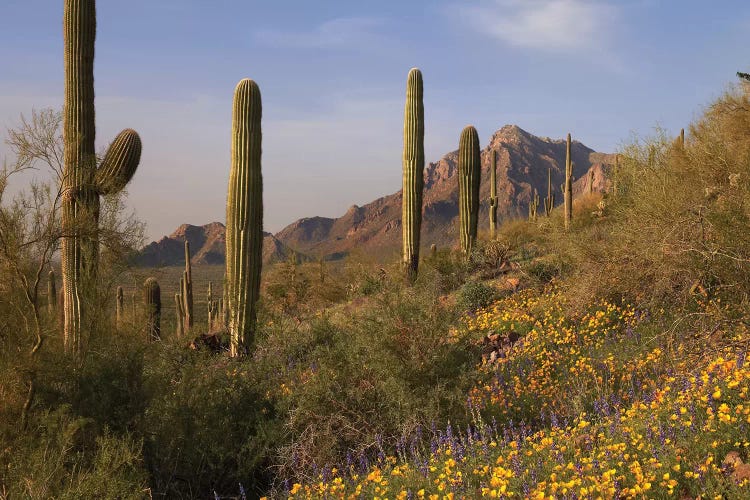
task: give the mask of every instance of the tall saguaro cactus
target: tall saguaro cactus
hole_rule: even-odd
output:
[[[572,174],[573,168],[571,156],[571,136],[569,132],[567,135],[566,150],[566,166],[565,173],[564,196],[564,226],[567,231],[569,229],[572,218],[572,206],[573,202],[572,189]]]
[[[422,75],[419,69],[413,67],[408,74],[404,121],[403,154],[402,160],[403,170],[402,228],[403,232],[403,261],[408,276],[411,280],[416,277],[418,271],[424,182],[423,175],[425,159],[424,150],[424,123],[423,84]]]
[[[463,129],[460,137],[458,163],[459,202],[460,236],[461,250],[468,257],[473,249],[477,235],[481,165],[478,134],[475,128],[470,125]]]
[[[149,340],[160,340],[161,301],[161,293],[159,284],[155,278],[151,277],[146,280],[144,287],[144,305],[146,313],[146,321],[147,333]]]
[[[65,96],[63,117],[64,161],[62,208],[62,259],[64,322],[64,343],[68,351],[80,353],[83,346],[82,333],[90,327],[88,313],[92,308],[98,263],[98,227],[100,195],[120,191],[133,176],[140,160],[141,142],[137,133],[129,129],[122,131],[111,144],[99,168],[97,168],[95,146],[94,74],[94,50],[96,30],[96,17],[95,0],[65,0],[63,30],[64,46]]]
[[[255,327],[256,303],[259,297],[263,239],[262,228],[263,216],[261,158],[261,142],[262,138],[261,123],[262,111],[261,94],[258,86],[253,80],[243,79],[237,86],[234,93],[231,156],[231,167],[228,190],[226,225],[226,297],[229,316],[230,352],[233,357],[243,354],[253,342]]]
[[[497,162],[497,151],[493,149],[491,152],[490,177],[490,189],[489,212],[489,222],[490,238],[494,241],[497,225],[497,211],[498,207],[496,174]]]

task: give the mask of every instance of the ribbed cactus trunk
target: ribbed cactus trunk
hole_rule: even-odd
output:
[[[54,271],[50,270],[48,274],[47,289],[47,301],[48,299],[47,307],[48,313],[50,317],[54,317],[57,307],[57,294],[56,277]]]
[[[555,198],[554,192],[552,186],[551,173],[551,169],[548,169],[548,187],[547,196],[544,201],[545,213],[546,217],[550,217],[553,209],[554,208]]]
[[[497,211],[498,207],[497,192],[496,170],[497,168],[497,151],[493,149],[491,152],[490,177],[490,189],[489,212],[489,223],[490,239],[494,240],[496,236],[497,222]]]
[[[537,217],[537,213],[540,201],[538,193],[534,189],[534,193],[529,203],[529,221],[536,221]]]
[[[95,306],[98,253],[98,227],[100,195],[116,192],[123,188],[135,173],[141,155],[141,143],[137,133],[129,129],[121,132],[111,145],[98,170],[95,147],[94,71],[94,50],[96,31],[96,17],[95,0],[64,0],[63,34],[64,44],[65,95],[63,117],[64,157],[64,170],[62,184],[62,256],[64,327],[64,343],[67,351],[81,354],[83,347],[83,333],[92,327],[90,315]]]
[[[573,203],[572,186],[572,176],[573,168],[571,156],[571,136],[569,132],[567,135],[566,150],[565,184],[564,185],[564,226],[567,231],[569,229],[572,219],[572,207]]]
[[[194,312],[193,289],[192,272],[190,252],[189,242],[187,240],[184,242],[185,264],[185,269],[183,274],[182,289],[183,310],[185,326],[186,331],[192,329],[194,325]]]
[[[161,296],[160,287],[156,279],[151,277],[147,279],[144,285],[144,306],[146,314],[146,327],[148,339],[156,341],[160,340],[161,301]]]
[[[402,256],[407,275],[411,279],[415,278],[418,271],[424,182],[423,175],[425,159],[424,150],[424,123],[423,84],[422,75],[419,69],[413,67],[408,74],[404,116],[403,149],[402,163],[403,169],[402,229],[403,249]]]
[[[262,109],[260,89],[251,79],[243,79],[236,87],[234,96],[233,109],[231,163],[227,203],[226,232],[226,290],[231,356],[237,356],[245,353],[254,340],[256,309],[256,303],[259,297],[262,259],[262,226],[263,218],[261,156],[261,144],[262,136],[261,125]]]
[[[116,292],[116,328],[122,328],[124,324],[124,292],[122,286],[118,286]]]
[[[184,321],[184,317],[183,302],[181,294],[175,294],[174,298],[175,302],[175,334],[177,338],[181,338],[185,332]]]
[[[459,202],[459,222],[461,251],[468,257],[471,253],[476,241],[477,233],[479,202],[479,191],[481,171],[481,161],[478,134],[474,126],[466,126],[460,135],[458,164]]]
[[[215,314],[215,304],[213,300],[212,284],[213,283],[209,281],[207,293],[207,331],[210,332],[212,331],[214,324],[213,318]]]

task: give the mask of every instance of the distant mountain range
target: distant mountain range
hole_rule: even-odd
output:
[[[314,217],[299,219],[274,235],[266,234],[264,245],[264,263],[288,259],[293,250],[306,258],[338,259],[354,251],[381,256],[399,252],[401,237],[401,191],[375,200],[363,206],[354,205],[340,218]],[[565,140],[536,137],[514,125],[506,125],[492,135],[490,142],[481,152],[482,172],[480,191],[480,231],[488,229],[488,214],[490,151],[497,150],[498,219],[526,215],[535,189],[543,200],[547,190],[547,175],[550,170],[557,203],[563,202],[560,187],[564,181],[565,155]],[[423,202],[422,245],[425,249],[432,244],[454,246],[458,240],[457,221],[458,214],[457,151],[453,151],[427,166],[424,173],[425,187]],[[181,225],[173,234],[145,247],[136,258],[137,264],[145,266],[177,265],[183,262],[183,241],[190,241],[194,264],[220,264],[224,262],[224,224],[215,222],[204,226]],[[587,190],[593,171],[593,190],[605,191],[609,184],[607,173],[614,162],[614,155],[597,152],[574,140],[571,149],[574,168],[574,196]]]

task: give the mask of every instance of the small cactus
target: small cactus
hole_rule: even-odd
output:
[[[548,169],[548,186],[547,197],[544,199],[545,215],[550,218],[555,202],[555,196],[552,187],[551,173],[551,169]]]
[[[184,336],[185,331],[185,327],[184,320],[185,316],[183,308],[183,300],[181,294],[176,293],[174,297],[175,303],[175,311],[176,323],[175,327],[176,327],[175,333],[177,338]]]
[[[262,107],[260,90],[257,84],[249,79],[243,79],[237,86],[234,94],[232,132],[231,163],[227,202],[226,233],[226,266],[225,293],[229,318],[230,354],[236,356],[244,354],[254,341],[256,304],[260,294],[260,282],[263,236],[262,232],[263,218],[261,156],[261,146],[262,134],[261,127]]]
[[[490,188],[489,211],[489,221],[490,239],[494,241],[497,225],[497,211],[498,207],[496,175],[497,161],[497,151],[492,149],[491,153],[490,176]]]
[[[50,317],[53,317],[57,308],[57,294],[56,277],[54,271],[50,270],[48,274],[47,289],[47,295],[48,301],[47,306]]]
[[[535,188],[534,193],[532,198],[529,203],[529,221],[537,221],[537,213],[540,201],[539,196]]]
[[[118,286],[116,292],[116,310],[115,312],[116,326],[118,329],[123,327],[124,321],[124,292],[122,286]]]
[[[565,173],[564,196],[564,225],[566,230],[568,230],[570,226],[572,218],[572,207],[573,203],[572,186],[572,181],[573,167],[571,155],[571,136],[568,132],[566,144],[566,166]]]
[[[160,340],[161,301],[160,286],[155,278],[151,277],[146,280],[144,287],[144,305],[146,313],[146,327],[149,340]]]
[[[433,260],[437,257],[437,245],[433,243],[430,247],[430,255]]]
[[[193,289],[192,272],[189,241],[184,241],[185,269],[183,275],[183,281],[181,281],[181,289],[183,304],[183,311],[185,328],[188,330],[192,329],[194,322],[194,312]]]
[[[464,128],[460,136],[458,164],[459,202],[459,217],[461,250],[468,259],[473,249],[477,235],[479,200],[479,192],[481,168],[479,141],[476,129],[471,125]]]
[[[589,177],[588,190],[589,194],[593,194],[594,190],[594,180],[595,174],[593,170],[589,170]]]
[[[680,148],[684,148],[685,142],[685,132],[683,127],[680,132],[679,140],[679,144]]]
[[[413,67],[408,74],[404,121],[403,152],[402,160],[403,172],[402,207],[402,230],[403,248],[402,257],[408,278],[413,280],[418,272],[424,179],[423,175],[425,159],[424,150],[424,122],[423,89],[422,75],[419,69]]]

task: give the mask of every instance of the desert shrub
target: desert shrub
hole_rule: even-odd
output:
[[[46,410],[36,413],[26,431],[5,436],[3,449],[0,453],[0,462],[3,466],[0,475],[0,490],[10,498],[18,497],[29,498],[143,498],[148,492],[148,477],[143,466],[140,440],[128,434],[117,435],[106,429],[101,429],[89,419],[75,416],[68,405],[62,405],[52,410]],[[9,422],[4,422],[4,430],[8,430]]]
[[[280,419],[265,393],[267,373],[260,372],[250,359],[238,361],[201,351],[185,352],[181,347],[166,346],[149,356],[144,372],[151,394],[143,416],[144,456],[154,491],[165,496],[208,497],[213,492],[236,493],[240,482],[249,493],[258,494],[268,485],[267,470],[273,447],[277,444]]]
[[[281,394],[278,411],[287,415],[286,428],[290,434],[288,443],[281,447],[280,477],[297,478],[314,475],[315,467],[346,463],[346,456],[375,455],[381,445],[391,449],[399,437],[434,421],[466,421],[465,394],[477,356],[476,348],[466,339],[458,337],[448,342],[445,335],[455,318],[452,311],[439,303],[434,290],[417,286],[410,288],[390,285],[379,293],[326,314],[309,324],[287,332],[275,330],[260,348],[263,357],[276,366],[265,369],[283,374],[275,391]]]
[[[498,290],[490,285],[480,281],[467,281],[459,290],[457,300],[457,306],[460,310],[469,312],[486,307],[492,303],[498,296]]]

